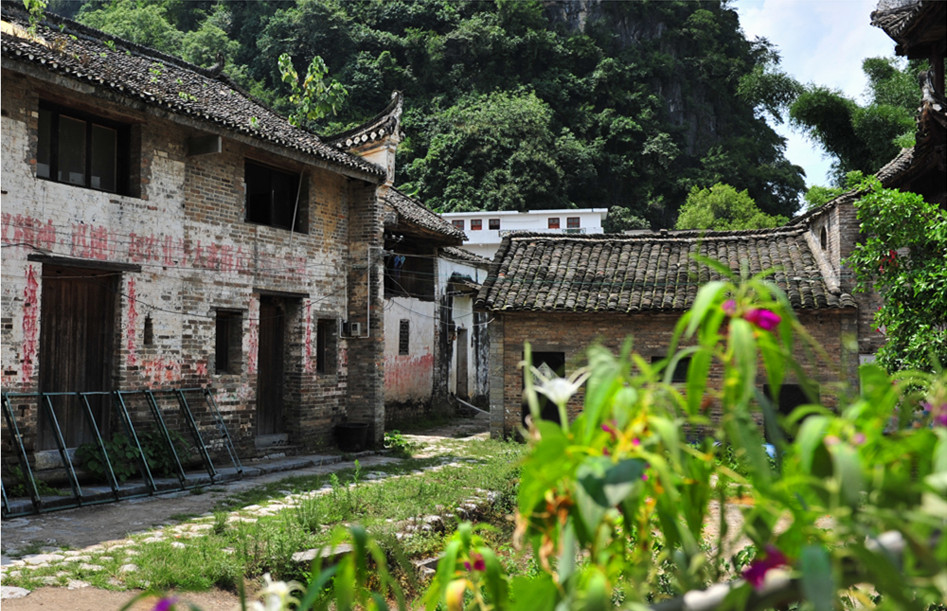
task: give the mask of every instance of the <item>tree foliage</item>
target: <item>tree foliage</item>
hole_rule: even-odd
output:
[[[684,229],[733,230],[754,229],[779,226],[789,221],[785,217],[768,215],[761,211],[745,190],[738,192],[733,186],[718,183],[709,188],[701,189],[694,187],[689,194],[685,203],[682,207],[675,228]]]
[[[765,41],[748,41],[741,32],[736,12],[724,2],[592,2],[583,21],[576,21],[560,3],[502,0],[491,2],[444,0],[307,0],[264,2],[90,0],[76,16],[80,21],[208,67],[223,55],[225,73],[286,116],[297,112],[279,67],[279,57],[287,53],[297,74],[306,73],[309,60],[317,55],[350,95],[337,114],[311,120],[306,126],[322,133],[337,132],[367,120],[387,104],[393,89],[405,93],[403,128],[409,139],[399,151],[397,184],[416,188],[425,200],[445,210],[546,208],[552,206],[621,207],[655,227],[669,227],[690,188],[722,182],[748,192],[766,214],[792,214],[804,185],[801,169],[784,159],[784,140],[767,125],[764,115],[785,104],[794,87],[778,70],[776,54]],[[499,103],[497,109],[476,109],[484,102]],[[454,133],[453,120],[471,131]],[[71,10],[68,0],[58,0],[53,4]],[[486,122],[497,121],[492,135]]]
[[[947,240],[947,213],[937,205],[925,202],[920,195],[882,188],[878,179],[870,178],[861,187],[866,192],[855,205],[865,240],[858,244],[848,261],[856,273],[857,290],[878,290],[885,302],[875,315],[875,324],[885,335],[887,341],[877,354],[878,361],[891,372],[907,368],[928,370],[947,365]]]
[[[792,123],[802,128],[834,158],[833,171],[836,184],[843,184],[846,173],[854,171],[872,174],[897,155],[900,148],[913,145],[914,116],[918,97],[916,84],[912,75],[916,68],[914,64],[900,63],[897,59],[870,58],[863,61],[863,70],[868,77],[871,100],[867,105],[861,106],[838,91],[813,85],[801,93],[789,109]]]

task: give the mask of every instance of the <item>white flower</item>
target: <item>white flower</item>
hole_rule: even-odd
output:
[[[271,575],[267,573],[263,575],[265,584],[257,595],[264,602],[254,601],[249,604],[248,611],[287,611],[294,606],[299,604],[300,600],[292,595],[295,592],[304,592],[303,586],[297,581],[284,582],[272,580]]]
[[[539,369],[535,367],[530,367],[538,382],[536,386],[536,391],[544,395],[555,404],[560,407],[564,407],[572,396],[574,395],[590,375],[590,373],[587,368],[581,368],[577,370],[568,378],[564,378],[553,375],[548,377]]]

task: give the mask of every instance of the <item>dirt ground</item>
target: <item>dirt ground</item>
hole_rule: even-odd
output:
[[[353,466],[350,461],[335,464],[277,473],[210,487],[199,494],[184,492],[67,510],[40,515],[3,520],[0,541],[4,554],[3,563],[8,564],[7,554],[13,554],[22,549],[41,545],[43,550],[51,551],[58,548],[79,549],[123,539],[128,535],[179,521],[175,516],[204,514],[210,512],[217,502],[240,490],[293,476],[321,473]],[[22,598],[2,598],[2,611],[66,610],[71,611],[103,611],[120,609],[141,593],[132,591],[117,592],[88,587],[72,589],[57,587],[44,587],[32,591]],[[479,436],[485,436],[489,420],[482,414],[476,418],[460,419],[448,425],[410,436],[412,440],[427,444],[437,444],[440,439]],[[232,611],[240,609],[238,594],[213,589],[212,591],[172,593],[184,606],[175,607],[184,610],[190,603],[204,611]],[[357,458],[363,468],[397,459],[382,455],[368,455]],[[137,611],[153,609],[157,599],[151,596],[138,602],[131,608]]]

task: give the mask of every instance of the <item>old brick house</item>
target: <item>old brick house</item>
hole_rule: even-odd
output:
[[[491,434],[502,437],[515,432],[525,414],[522,402],[523,376],[521,368],[524,341],[532,344],[533,364],[564,376],[583,364],[586,348],[597,340],[616,352],[627,335],[633,335],[635,349],[645,357],[657,360],[664,358],[679,315],[692,305],[699,286],[719,276],[691,256],[697,253],[721,261],[738,272],[745,266],[751,274],[780,265],[773,279],[785,292],[803,324],[829,353],[840,357],[837,371],[822,366],[813,372],[820,383],[853,377],[853,359],[844,357],[843,337],[856,333],[857,313],[854,299],[827,276],[829,264],[806,226],[736,232],[664,232],[641,235],[597,235],[555,236],[539,234],[514,234],[505,238],[476,302],[494,317],[490,325],[491,373],[490,388]],[[801,400],[802,391],[789,380],[781,395],[786,401]],[[581,396],[575,397],[568,408],[573,415],[581,408]]]
[[[20,10],[4,5],[2,41],[2,177],[2,381],[4,393],[103,391],[207,386],[214,389],[223,419],[244,457],[278,443],[310,449],[330,442],[332,425],[347,418],[371,423],[376,440],[383,433],[383,204],[375,194],[387,175],[383,168],[333,147],[262,106],[221,76],[52,15],[32,32]],[[55,447],[52,428],[38,403],[20,399],[12,409],[29,452]],[[55,399],[57,414],[67,448],[90,440],[91,428],[72,398]],[[107,400],[93,406],[104,433],[117,426]]]

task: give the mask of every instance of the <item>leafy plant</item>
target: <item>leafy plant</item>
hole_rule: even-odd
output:
[[[934,371],[947,362],[947,266],[944,261],[947,250],[947,214],[939,205],[926,202],[920,195],[883,188],[877,178],[870,178],[861,184],[863,195],[855,204],[864,240],[858,243],[846,263],[854,269],[856,276],[856,289],[862,291],[878,291],[885,301],[875,315],[875,326],[886,336],[886,343],[878,352],[878,360],[889,372],[907,368]]]
[[[386,431],[384,437],[384,448],[390,451],[393,456],[404,458],[410,458],[417,447],[417,444],[409,440],[397,430],[391,431]]]
[[[289,99],[295,110],[288,119],[292,125],[299,126],[304,121],[316,121],[330,114],[336,114],[349,93],[341,83],[328,79],[328,69],[323,59],[317,55],[312,58],[302,83],[289,55],[285,53],[277,58],[282,81],[290,86],[291,92]]]
[[[141,455],[129,437],[121,432],[104,442],[112,470],[117,480],[123,482],[139,473]],[[163,434],[153,429],[139,434],[138,440],[152,476],[166,476],[174,474],[177,469],[177,463]],[[100,449],[96,443],[90,442],[81,445],[76,449],[75,458],[79,466],[99,480],[105,480],[107,467]],[[181,465],[186,465],[194,449],[181,434],[173,430],[167,430]]]

